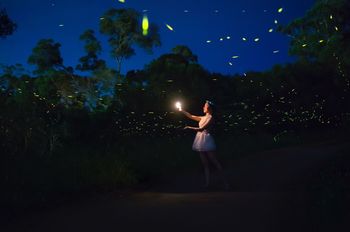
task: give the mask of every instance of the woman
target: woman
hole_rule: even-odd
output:
[[[184,115],[191,119],[199,122],[199,127],[193,127],[187,126],[183,129],[189,129],[197,131],[193,144],[192,149],[195,151],[199,152],[202,163],[204,167],[205,175],[205,188],[209,188],[210,176],[209,165],[209,161],[211,161],[220,173],[223,180],[225,189],[229,189],[229,185],[226,179],[222,167],[216,157],[216,145],[214,140],[210,132],[211,132],[213,125],[214,120],[213,118],[214,108],[214,104],[210,101],[206,101],[203,107],[203,111],[205,114],[205,116],[196,116],[189,113],[180,109],[180,111],[184,113]]]

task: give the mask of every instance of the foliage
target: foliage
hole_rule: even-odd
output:
[[[17,28],[17,24],[13,22],[9,16],[8,15],[5,9],[0,9],[0,38],[5,38],[10,35],[14,33],[14,32]]]
[[[80,37],[80,41],[81,40],[85,42],[85,46],[84,48],[87,55],[80,58],[80,64],[75,67],[79,70],[84,71],[89,71],[97,70],[102,68],[106,68],[106,65],[104,60],[98,59],[98,55],[101,53],[102,49],[100,42],[97,39],[94,34],[94,30],[88,29],[90,30],[86,30]]]
[[[111,56],[116,59],[117,65],[117,72],[120,76],[122,62],[135,54],[134,45],[136,45],[144,49],[149,52],[151,52],[153,47],[160,46],[160,37],[158,31],[158,27],[154,24],[150,24],[149,28],[149,32],[146,37],[143,35],[141,25],[141,18],[140,14],[136,11],[132,9],[110,9],[103,15],[100,24],[100,32],[108,36],[110,45],[112,50],[111,52]]]
[[[54,40],[50,39],[42,39],[37,43],[36,47],[34,47],[31,55],[30,55],[28,59],[28,63],[36,66],[36,73],[40,74],[44,74],[48,75],[57,73],[59,71],[63,71],[61,70],[67,71],[71,74],[72,70],[67,68],[63,65],[63,59],[60,52],[59,48],[61,47],[61,44],[54,42]]]

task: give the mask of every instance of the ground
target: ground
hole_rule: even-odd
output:
[[[137,231],[141,230],[158,231],[291,231],[348,231],[350,218],[350,174],[349,141],[332,141],[321,144],[315,144],[272,150],[249,155],[224,166],[231,184],[231,189],[227,191],[223,189],[219,178],[214,175],[212,187],[207,190],[200,187],[204,180],[200,170],[183,173],[175,176],[164,176],[151,182],[141,189],[116,192],[85,198],[53,209],[37,211],[26,215],[6,226],[2,231],[51,231]]]

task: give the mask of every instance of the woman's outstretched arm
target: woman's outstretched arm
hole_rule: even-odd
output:
[[[191,115],[191,114],[187,112],[182,110],[181,112],[187,117],[191,119],[199,122],[201,119],[201,117],[199,116]]]
[[[186,126],[185,129],[191,129],[197,131],[202,131],[209,127],[213,121],[213,118],[211,117],[204,123],[206,124],[204,124],[200,127],[194,127]]]

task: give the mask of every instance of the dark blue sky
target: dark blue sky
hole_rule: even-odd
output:
[[[14,35],[0,41],[0,63],[7,64],[26,63],[32,49],[40,39],[51,38],[62,44],[61,51],[65,65],[75,67],[79,59],[83,54],[83,43],[79,41],[79,35],[87,29],[94,29],[97,33],[100,17],[105,11],[113,7],[129,7],[140,11],[147,10],[148,19],[160,26],[162,46],[154,50],[154,54],[150,55],[141,50],[136,49],[136,55],[125,62],[122,69],[123,73],[132,69],[141,69],[152,60],[169,51],[177,45],[188,45],[199,58],[199,62],[209,71],[227,74],[241,73],[249,71],[261,71],[269,69],[275,64],[282,64],[294,60],[288,56],[288,44],[289,38],[276,32],[268,33],[270,28],[276,29],[275,19],[280,24],[284,25],[296,18],[302,17],[312,5],[315,0],[195,0],[191,1],[187,0],[125,0],[125,4],[115,0],[11,0],[1,0],[0,7],[6,8],[9,15],[18,25],[18,29]],[[104,51],[102,58],[108,61],[109,66],[116,67],[109,55],[109,48],[106,37],[98,33],[98,37],[103,44]],[[165,25],[167,23],[173,27],[175,31],[170,31]],[[283,12],[278,14],[277,10],[283,6]],[[242,37],[248,38],[246,42],[242,41]],[[259,42],[254,42],[254,38],[259,38]],[[232,56],[240,56],[234,60]],[[208,39],[212,43],[206,43]],[[220,38],[225,38],[221,42]]]

